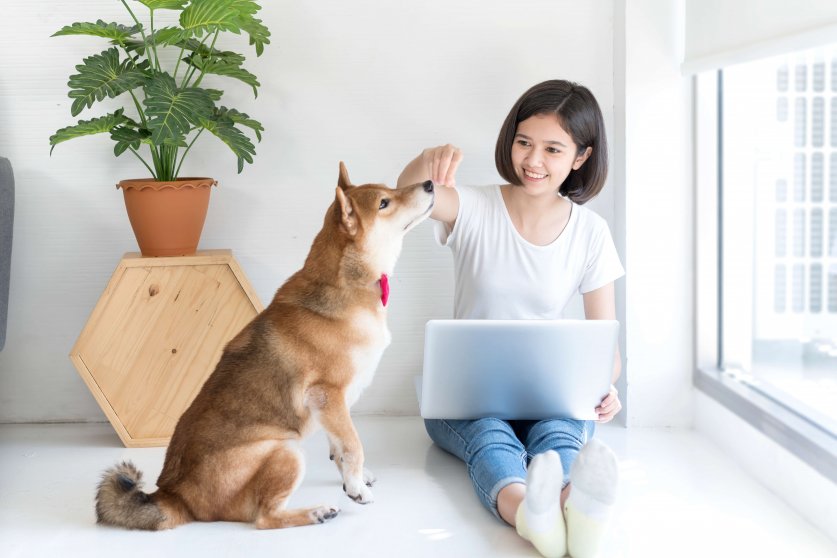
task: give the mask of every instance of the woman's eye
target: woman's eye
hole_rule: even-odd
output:
[[[517,140],[517,143],[522,146],[525,147],[529,146],[529,144],[527,141],[523,140]]]
[[[390,202],[390,200],[385,198],[383,199],[382,199],[380,203],[379,210],[382,210],[388,207]]]
[[[561,152],[559,149],[550,147],[552,148],[547,148],[548,153],[557,154]]]

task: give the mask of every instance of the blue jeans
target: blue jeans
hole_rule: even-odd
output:
[[[504,487],[514,482],[525,483],[527,466],[533,456],[551,449],[560,455],[564,472],[563,481],[564,487],[569,481],[569,470],[581,448],[594,433],[596,422],[570,419],[530,420],[504,420],[491,418],[473,420],[453,420],[431,419],[425,420],[425,427],[430,437],[438,446],[467,463],[469,475],[480,500],[497,518],[502,520],[497,509],[497,496]]]

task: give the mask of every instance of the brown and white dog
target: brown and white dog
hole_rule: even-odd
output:
[[[344,490],[351,499],[362,504],[371,502],[373,477],[364,467],[364,451],[348,410],[369,383],[391,336],[386,323],[387,276],[392,273],[405,234],[429,215],[435,198],[431,181],[395,190],[382,185],[351,186],[342,161],[335,197],[302,269],[285,281],[268,307],[226,345],[219,363],[176,426],[157,482],[158,490],[150,495],[141,491],[141,473],[129,462],[105,471],[95,499],[98,523],[147,530],[168,529],[190,521],[222,521],[253,522],[259,528],[278,528],[321,523],[336,516],[339,508],[326,506],[286,510],[286,502],[303,479],[305,465],[298,442],[321,424],[328,435],[330,454],[342,476]]]

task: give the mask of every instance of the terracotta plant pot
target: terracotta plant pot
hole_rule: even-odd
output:
[[[174,256],[191,255],[196,252],[207,212],[211,187],[218,184],[213,178],[203,178],[187,177],[175,181],[163,182],[150,179],[136,179],[122,180],[117,184],[117,188],[122,188],[128,216],[141,252],[143,256]]]

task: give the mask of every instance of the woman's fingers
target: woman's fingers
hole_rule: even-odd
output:
[[[462,151],[454,147],[451,156],[450,161],[443,184],[450,187],[455,187],[456,180],[455,179],[455,174],[462,159]]]
[[[460,149],[452,145],[449,144],[425,150],[425,159],[429,168],[430,179],[437,185],[455,186],[455,174],[460,162],[462,159],[462,153]]]
[[[602,400],[596,410],[600,412],[606,408],[610,407],[614,405],[615,401],[618,401],[618,399],[612,392],[605,396]]]
[[[610,392],[602,401],[596,410],[599,416],[598,422],[608,422],[621,410],[622,406],[615,388],[611,388]]]

